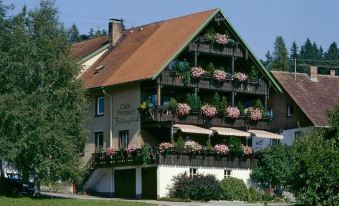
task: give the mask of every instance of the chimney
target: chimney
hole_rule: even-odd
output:
[[[336,74],[335,70],[330,70],[330,76],[336,76]]]
[[[109,22],[109,34],[110,48],[111,48],[115,47],[123,35],[124,28],[123,19],[110,19]]]
[[[311,81],[317,82],[317,74],[318,76],[317,67],[315,66],[310,66],[309,70],[309,74]]]

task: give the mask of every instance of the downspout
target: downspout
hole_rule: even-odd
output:
[[[109,96],[110,100],[109,99],[110,104],[110,108],[109,123],[109,130],[110,144],[109,144],[111,148],[112,146],[112,135],[113,137],[112,131],[113,127],[112,123],[113,115],[113,95],[106,92],[104,88],[102,86],[102,89],[103,93],[107,96]]]

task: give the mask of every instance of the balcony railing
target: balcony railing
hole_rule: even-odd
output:
[[[213,44],[205,43],[199,43],[193,42],[189,44],[188,50],[191,52],[197,51],[203,53],[214,55],[231,56],[233,56],[233,51],[235,57],[243,57],[243,55],[242,51],[238,48],[230,48],[226,47],[220,48],[216,48]]]
[[[191,82],[184,84],[183,80],[183,76],[176,73],[172,71],[166,71],[162,72],[161,78],[158,78],[158,83],[165,86],[182,87],[195,88],[211,90],[217,91],[234,92],[253,94],[266,95],[268,94],[267,86],[265,82],[259,79],[256,81],[249,81],[245,83],[239,83],[229,80],[222,83],[215,83],[212,78],[208,77],[204,77],[198,80],[191,80]]]
[[[240,158],[230,158],[226,156],[220,156],[209,154],[194,154],[196,155],[188,154],[162,154],[157,152],[151,155],[150,161],[146,163],[142,161],[142,157],[141,152],[134,154],[123,155],[119,157],[113,156],[108,156],[104,153],[93,153],[94,160],[93,165],[94,163],[95,168],[112,167],[131,166],[135,166],[145,164],[170,165],[200,166],[211,167],[218,167],[241,168],[252,168],[256,161],[253,156],[246,157]]]
[[[187,124],[196,125],[204,127],[227,127],[243,129],[254,129],[269,130],[269,126],[270,118],[264,118],[258,121],[250,121],[245,117],[241,117],[237,119],[233,120],[223,116],[217,116],[211,119],[206,118],[198,112],[194,112],[184,117],[180,117],[177,115],[170,112],[164,107],[155,107],[150,109],[146,112],[142,114],[144,120],[150,120],[156,122],[169,122],[183,124]]]

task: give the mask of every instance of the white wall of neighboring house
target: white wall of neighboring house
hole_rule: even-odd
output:
[[[186,172],[189,176],[190,168],[196,168],[198,174],[211,174],[215,176],[219,180],[225,179],[224,178],[224,170],[231,170],[231,177],[235,177],[241,179],[248,185],[250,185],[250,176],[251,170],[249,169],[230,168],[210,167],[197,167],[183,166],[163,165],[159,165],[157,171],[157,196],[161,198],[161,197],[165,197],[168,196],[168,192],[169,192],[168,188],[171,186],[173,177]]]
[[[101,52],[97,54],[90,58],[86,61],[81,64],[82,68],[79,76],[80,76],[91,66],[108,50],[109,49],[106,49]]]
[[[311,126],[310,127],[306,127],[296,128],[291,129],[283,130],[282,134],[284,138],[281,141],[282,144],[291,145],[292,145],[296,138],[296,134],[298,134],[298,132],[302,132],[300,133],[304,134],[308,132],[313,128],[315,127]]]

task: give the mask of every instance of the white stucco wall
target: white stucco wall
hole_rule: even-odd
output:
[[[284,138],[281,141],[282,144],[291,145],[292,145],[295,139],[295,133],[301,131],[302,133],[306,133],[310,131],[313,127],[304,127],[300,128],[296,128],[285,130],[284,129],[282,134]]]
[[[79,76],[80,76],[91,66],[108,50],[109,49],[106,49],[104,50],[91,58],[81,64],[82,68]]]
[[[168,196],[168,188],[171,186],[173,177],[185,172],[189,175],[189,172],[190,168],[198,168],[197,172],[200,174],[211,174],[215,176],[218,180],[222,180],[224,177],[224,170],[231,170],[231,177],[235,177],[241,179],[248,185],[250,184],[250,176],[251,170],[247,169],[229,168],[207,167],[197,167],[183,166],[179,166],[159,165],[157,171],[157,194],[159,198]]]

